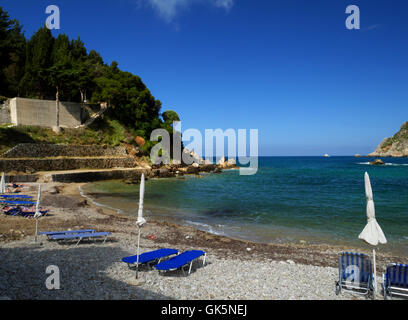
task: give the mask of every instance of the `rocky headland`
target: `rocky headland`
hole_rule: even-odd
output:
[[[400,130],[391,138],[385,138],[378,146],[374,152],[369,154],[368,156],[373,157],[408,157],[408,121],[402,125]]]

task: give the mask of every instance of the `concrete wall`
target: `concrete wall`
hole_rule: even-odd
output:
[[[57,117],[56,114],[56,101],[50,100],[44,100],[20,98],[15,98],[10,100],[10,110],[11,122],[16,125],[33,125],[47,127],[56,126]],[[84,119],[82,119],[81,105],[79,103],[65,102],[59,102],[60,116],[60,126],[63,127],[72,128],[80,125]]]
[[[11,118],[9,106],[9,102],[7,99],[4,104],[0,104],[0,123],[5,124],[13,123],[11,121]]]

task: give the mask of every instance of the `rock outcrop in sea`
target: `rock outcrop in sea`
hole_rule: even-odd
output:
[[[381,159],[377,159],[373,161],[370,161],[369,164],[371,165],[385,165],[385,164]]]
[[[394,136],[390,138],[385,138],[378,146],[374,152],[369,154],[368,156],[377,157],[408,157],[408,121],[402,125],[400,130]]]

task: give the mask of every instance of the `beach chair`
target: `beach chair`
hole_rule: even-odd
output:
[[[58,234],[50,235],[49,239],[56,240],[64,240],[66,241],[71,240],[78,239],[76,246],[79,244],[82,239],[86,238],[90,239],[92,238],[96,238],[105,237],[103,242],[104,244],[107,238],[111,233],[109,232],[90,232],[88,233],[76,233],[62,234]]]
[[[30,212],[26,211],[22,211],[17,209],[18,210],[17,213],[19,215],[26,218],[33,218],[35,214],[35,212],[29,211]],[[42,210],[44,211],[40,211],[41,215],[42,216],[46,216],[49,211],[50,210]]]
[[[383,275],[383,291],[384,299],[387,299],[388,294],[391,299],[393,295],[399,296],[408,297],[408,264],[398,264],[394,263],[387,266],[386,271]]]
[[[140,265],[147,264],[150,269],[151,267],[150,263],[160,263],[163,258],[166,258],[178,254],[178,250],[174,249],[169,249],[165,248],[163,249],[159,249],[154,251],[143,253],[139,255],[139,263]],[[129,268],[130,268],[136,264],[137,262],[137,255],[133,255],[135,256],[131,256],[122,258],[122,262],[128,263],[127,264]]]
[[[7,215],[14,216],[18,215],[20,211],[18,208],[14,207],[3,207],[3,213]]]
[[[4,214],[12,216],[16,216],[18,215],[26,218],[30,218],[34,217],[35,213],[35,211],[24,211],[20,209],[22,208],[16,207],[3,207],[3,209],[2,209]],[[40,212],[42,216],[46,216],[49,211],[50,210],[42,210]]]
[[[33,197],[34,196],[22,195],[0,195],[1,198],[10,199],[32,199]]]
[[[30,201],[20,201],[4,200],[0,199],[0,203],[3,203],[11,205],[22,205],[20,206],[29,205],[34,205],[37,203]]]
[[[87,233],[92,233],[96,231],[93,229],[82,229],[80,230],[73,230],[57,231],[39,232],[38,235],[45,235],[49,238],[51,237],[49,236],[56,235],[72,234]]]
[[[344,289],[356,293],[365,295],[374,299],[373,283],[373,273],[372,262],[369,256],[365,254],[349,252],[340,252],[338,255],[339,279],[336,283],[336,296]]]
[[[185,273],[184,267],[190,266],[187,275],[191,274],[192,266],[194,261],[204,255],[203,262],[203,266],[205,265],[206,253],[200,250],[189,250],[191,251],[186,251],[168,260],[162,262],[156,265],[155,264],[155,268],[160,271],[173,271],[179,269]]]

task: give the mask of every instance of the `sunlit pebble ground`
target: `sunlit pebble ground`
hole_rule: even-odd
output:
[[[350,293],[335,294],[335,282],[339,276],[337,268],[299,265],[292,262],[262,261],[252,258],[247,260],[231,259],[221,259],[207,253],[206,265],[202,268],[202,260],[198,260],[189,276],[185,276],[180,271],[161,274],[156,270],[149,270],[145,268],[139,273],[144,284],[140,286],[133,286],[128,283],[135,278],[135,271],[128,268],[127,264],[121,262],[121,258],[135,254],[135,239],[126,234],[118,234],[114,237],[119,241],[113,242],[84,242],[75,247],[75,243],[63,244],[46,240],[42,235],[40,239],[43,245],[38,248],[30,244],[34,237],[28,237],[21,241],[0,244],[0,297],[12,299],[202,299],[255,299],[259,300],[274,299],[366,299],[362,296]],[[45,272],[48,265],[57,265],[60,270],[60,290],[47,290],[45,283],[50,274]],[[142,245],[141,252],[157,249],[153,247],[149,248]],[[379,292],[376,299],[383,299]]]

